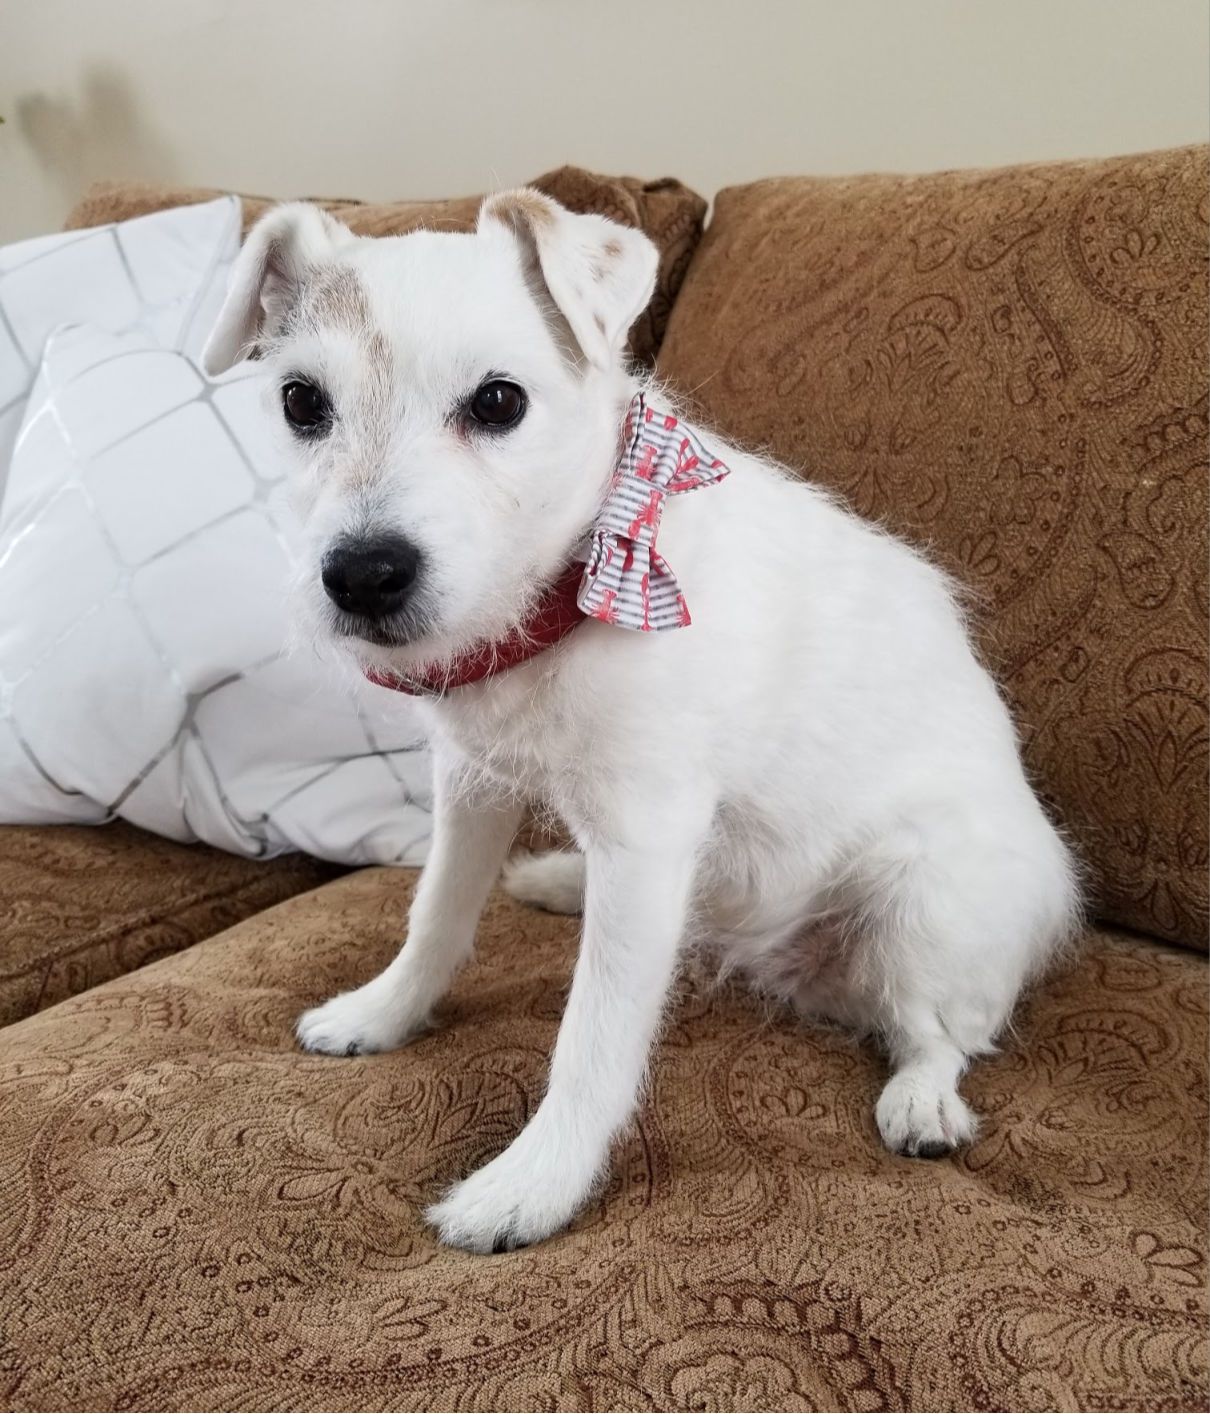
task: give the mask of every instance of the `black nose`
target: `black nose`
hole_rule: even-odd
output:
[[[366,539],[351,539],[339,541],[330,548],[323,561],[321,575],[324,587],[330,599],[343,611],[373,619],[383,619],[401,609],[416,578],[420,560],[418,549],[402,536],[392,535]]]

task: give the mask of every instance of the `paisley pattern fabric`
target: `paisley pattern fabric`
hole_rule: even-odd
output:
[[[985,659],[1006,688],[1023,735],[1029,768],[1085,856],[1103,917],[1203,949],[1207,942],[1207,244],[1210,210],[1207,149],[1188,149],[1112,160],[909,177],[768,180],[723,191],[672,316],[658,368],[720,431],[763,448],[927,550],[967,588]]]
[[[574,956],[576,925],[494,897],[480,934],[480,959],[462,976],[435,1032],[397,1054],[344,1060],[300,1053],[291,1036],[298,1010],[377,971],[396,948],[410,884],[406,874],[372,869],[295,898],[211,940],[0,1031],[4,1134],[0,1168],[0,1405],[6,1408],[301,1409],[1204,1409],[1207,1386],[1206,961],[1117,933],[1090,935],[1079,958],[1030,997],[1002,1054],[978,1065],[963,1083],[985,1126],[971,1150],[936,1164],[893,1157],[878,1146],[871,1113],[884,1073],[877,1056],[835,1034],[764,1016],[741,993],[710,993],[688,978],[654,1062],[649,1101],[617,1150],[609,1184],[570,1232],[519,1253],[481,1259],[439,1247],[418,1216],[421,1205],[506,1144],[538,1102]]]
[[[318,886],[341,872],[337,867],[296,855],[264,863],[236,857],[202,845],[186,846],[151,835],[121,822],[106,826],[0,827],[0,1026],[201,940],[298,892]]]
[[[570,165],[539,176],[532,184],[573,211],[595,213],[643,231],[655,242],[660,256],[654,297],[631,332],[630,351],[639,364],[651,366],[658,351],[673,303],[701,235],[707,202],[680,182],[670,178],[645,181],[628,177],[605,177]],[[312,198],[363,236],[399,235],[418,228],[461,231],[474,227],[482,196],[437,200],[372,203],[348,199]],[[126,219],[173,206],[211,200],[219,193],[214,190],[130,182],[102,182],[93,185],[67,218],[67,230]],[[281,198],[242,197],[245,229]]]

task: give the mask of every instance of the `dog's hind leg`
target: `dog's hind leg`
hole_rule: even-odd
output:
[[[977,1121],[958,1093],[958,1081],[971,1059],[991,1051],[1025,984],[1061,946],[1073,919],[1074,890],[1065,849],[1037,810],[1021,819],[1002,812],[989,824],[950,810],[919,812],[911,827],[889,833],[856,862],[854,898],[857,931],[866,932],[855,953],[872,1025],[886,1040],[893,1072],[876,1105],[877,1126],[888,1149],[914,1157],[937,1157],[974,1138]]]
[[[999,1017],[993,1019],[985,993],[1003,990],[994,983],[986,987],[978,963],[976,940],[989,938],[956,899],[946,893],[925,861],[914,859],[898,870],[879,870],[876,890],[865,913],[867,935],[857,946],[862,990],[871,1004],[870,1021],[886,1042],[892,1073],[876,1104],[875,1120],[883,1142],[892,1152],[915,1158],[939,1158],[974,1138],[978,1121],[958,1093],[958,1083],[971,1055],[989,1049]],[[891,890],[884,886],[896,874]]]
[[[938,1158],[975,1138],[977,1119],[958,1093],[957,1083],[969,1060],[965,1053],[931,1026],[925,1026],[913,1034],[905,1033],[892,1043],[891,1056],[893,1071],[876,1104],[875,1117],[881,1138],[889,1150],[909,1157]]]
[[[396,1049],[428,1027],[433,1007],[441,1000],[459,967],[471,956],[479,917],[523,814],[523,802],[500,798],[462,781],[456,766],[435,753],[434,832],[429,856],[416,889],[404,947],[385,970],[369,982],[303,1014],[297,1025],[297,1036],[304,1048],[342,1056]]]
[[[914,1158],[938,1158],[975,1138],[977,1119],[958,1093],[958,1082],[973,1054],[990,1048],[993,1031],[972,983],[975,966],[962,975],[953,973],[954,951],[946,934],[949,923],[926,922],[928,915],[910,900],[903,906],[890,908],[873,924],[867,944],[870,969],[866,976],[866,996],[875,1000],[873,1022],[886,1044],[892,1072],[876,1104],[875,1119],[882,1141],[891,1152]]]
[[[504,889],[521,902],[558,914],[577,914],[583,911],[585,884],[585,864],[583,855],[573,851],[554,850],[541,853],[520,852],[506,863],[502,880]]]
[[[977,1122],[958,1094],[957,1083],[968,1062],[967,1053],[947,1036],[935,1009],[935,999],[915,990],[915,982],[907,970],[894,967],[914,945],[918,951],[928,940],[908,941],[888,918],[848,946],[833,930],[820,926],[798,945],[763,965],[755,977],[767,987],[778,966],[787,974],[795,964],[795,953],[807,952],[801,978],[797,978],[789,999],[804,1019],[838,1024],[862,1032],[878,1032],[886,1039],[893,1073],[877,1103],[875,1119],[884,1144],[893,1152],[912,1157],[939,1157],[974,1136]],[[868,954],[884,950],[895,960],[887,970],[884,958],[860,957],[863,948]]]

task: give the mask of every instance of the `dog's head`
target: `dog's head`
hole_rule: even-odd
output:
[[[222,372],[247,355],[263,357],[271,371],[272,412],[293,455],[295,502],[306,527],[301,599],[312,630],[351,649],[366,666],[404,670],[444,661],[475,642],[500,636],[522,616],[537,590],[557,573],[577,537],[588,527],[609,483],[630,386],[624,351],[628,329],[651,297],[657,251],[644,235],[594,215],[574,215],[540,193],[524,189],[487,199],[473,234],[419,232],[396,238],[361,239],[315,206],[289,203],[268,213],[253,229],[234,267],[228,297],[203,357],[208,372]]]

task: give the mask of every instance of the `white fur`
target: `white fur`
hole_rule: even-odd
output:
[[[658,542],[692,609],[691,628],[647,636],[591,622],[530,663],[427,703],[437,772],[437,834],[411,910],[407,944],[382,976],[303,1015],[297,1029],[305,1047],[340,1054],[397,1047],[421,1030],[473,944],[475,926],[528,798],[540,798],[568,824],[584,856],[518,863],[509,877],[518,896],[567,911],[584,904],[583,943],[544,1098],[518,1139],[429,1210],[444,1240],[481,1252],[542,1239],[570,1221],[604,1171],[612,1139],[630,1120],[679,957],[691,940],[805,1015],[833,1018],[881,1040],[893,1071],[874,1112],[884,1142],[904,1154],[934,1154],[972,1137],[975,1121],[956,1090],[966,1064],[993,1046],[1021,991],[1067,937],[1079,910],[1072,860],[1026,783],[1009,714],[974,655],[950,583],[921,556],[786,472],[702,429],[707,445],[733,469],[726,482],[670,500]],[[341,639],[362,664],[397,670],[437,661],[514,623],[593,518],[615,460],[623,412],[637,384],[621,354],[626,328],[650,294],[655,256],[643,238],[528,194],[489,205],[475,234],[358,241],[308,217],[272,217],[277,270],[297,271],[301,316],[280,336],[281,277],[262,317],[248,307],[265,255],[255,238],[234,283],[239,304],[220,331],[217,366],[260,328],[277,369],[323,380],[339,416],[330,437],[301,453],[297,483],[314,554],[302,591],[316,641],[331,643],[333,622],[319,586],[318,560],[332,537],[392,527],[414,538],[427,556],[417,597],[423,627],[405,648]],[[487,439],[453,430],[448,409],[490,372],[505,372],[529,391],[530,410],[515,431]],[[307,318],[307,280],[339,266],[356,273],[378,337]]]
[[[570,851],[553,850],[543,853],[517,852],[507,862],[503,872],[502,883],[505,890],[520,901],[554,913],[572,915],[582,913],[585,889],[585,865],[583,855]]]

